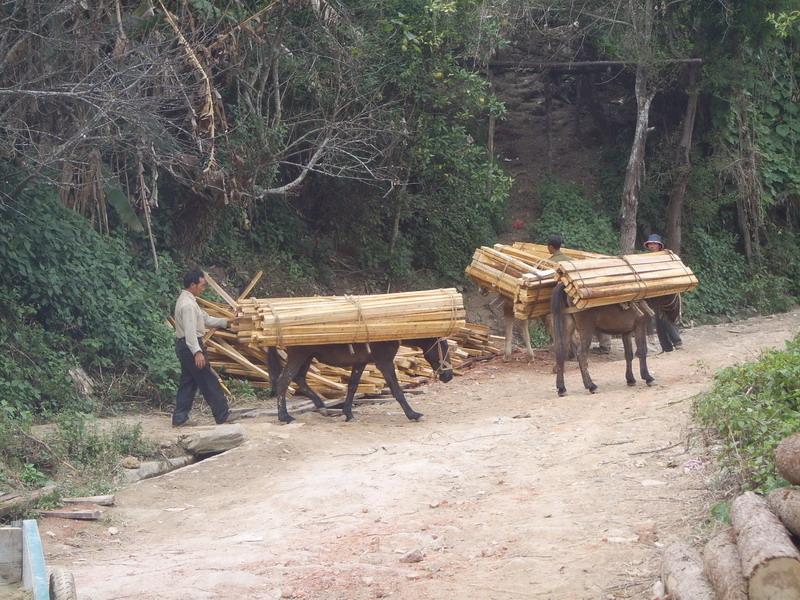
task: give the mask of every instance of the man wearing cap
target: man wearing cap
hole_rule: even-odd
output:
[[[181,366],[181,375],[172,418],[172,426],[177,427],[187,424],[196,393],[199,388],[204,398],[211,408],[216,423],[221,424],[231,421],[227,399],[216,375],[212,370],[205,351],[203,339],[207,327],[228,328],[229,319],[211,317],[199,307],[196,298],[202,294],[207,284],[204,273],[196,268],[186,273],[183,280],[184,287],[177,300],[174,313],[176,342],[174,347]]]
[[[656,329],[660,345],[664,352],[671,352],[675,348],[682,349],[682,340],[675,325],[660,312],[656,312],[655,323],[656,321]],[[651,234],[644,243],[644,247],[651,252],[657,252],[663,250],[664,246],[663,240],[661,236],[657,234]]]

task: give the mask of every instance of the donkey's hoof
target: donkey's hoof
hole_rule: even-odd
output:
[[[627,385],[630,386],[635,386],[637,382],[635,381],[637,380],[627,380]]]
[[[593,384],[587,388],[589,392],[593,394],[596,393],[597,389],[597,385],[595,384]]]
[[[419,421],[424,415],[415,411],[410,413],[407,416],[409,420],[415,421]]]
[[[347,422],[351,422],[356,420],[356,418],[351,414],[349,415],[345,415],[345,421]]]
[[[647,385],[650,386],[654,385],[655,381],[654,377],[649,379],[647,379],[646,382]]]
[[[556,391],[558,392],[558,396],[561,397],[565,396],[566,394],[567,393],[565,388],[560,388]]]
[[[280,422],[287,424],[291,423],[295,420],[294,418],[287,414],[287,415],[279,417]]]

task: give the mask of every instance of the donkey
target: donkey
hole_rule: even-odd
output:
[[[626,363],[626,380],[629,386],[635,385],[636,381],[632,369],[633,350],[631,336],[635,335],[636,345],[636,355],[639,360],[641,378],[650,386],[654,380],[647,367],[647,328],[651,311],[649,305],[643,302],[645,311],[633,306],[626,310],[619,304],[597,307],[569,314],[564,310],[567,306],[567,297],[563,284],[559,283],[554,289],[551,299],[551,311],[553,318],[555,347],[556,351],[556,385],[559,396],[564,396],[566,392],[563,373],[567,342],[573,339],[573,334],[577,331],[579,339],[578,352],[578,361],[583,381],[584,387],[592,393],[596,392],[597,386],[592,380],[588,371],[588,350],[593,335],[597,332],[622,336]],[[678,294],[652,298],[647,301],[660,311],[673,322],[679,319],[680,302],[674,299]]]
[[[295,419],[288,414],[286,403],[286,392],[291,381],[298,383],[298,391],[309,397],[317,408],[325,408],[322,398],[307,385],[306,376],[313,358],[330,365],[341,367],[352,367],[343,411],[347,421],[355,419],[352,412],[353,400],[361,377],[367,364],[374,363],[382,373],[393,395],[409,420],[418,421],[424,415],[413,410],[407,401],[398,381],[394,365],[394,359],[401,344],[419,347],[423,354],[442,382],[449,382],[454,376],[449,360],[449,345],[445,338],[423,338],[398,341],[372,342],[368,344],[332,344],[297,346],[288,347],[286,364],[282,370],[276,348],[268,349],[268,369],[274,392],[277,397],[278,417],[281,422],[288,423]]]

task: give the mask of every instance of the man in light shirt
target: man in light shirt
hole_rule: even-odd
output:
[[[177,299],[174,315],[175,323],[176,351],[181,367],[181,375],[171,424],[176,428],[187,423],[196,393],[199,388],[204,398],[211,408],[216,423],[221,424],[231,421],[227,399],[216,375],[211,368],[205,350],[203,338],[207,327],[228,328],[228,319],[211,317],[199,307],[196,298],[202,294],[207,284],[203,272],[194,268],[185,274],[183,281],[184,288]]]

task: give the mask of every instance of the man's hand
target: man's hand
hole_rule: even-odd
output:
[[[195,364],[198,369],[203,369],[206,365],[206,360],[204,355],[202,351],[195,353],[194,358]]]

